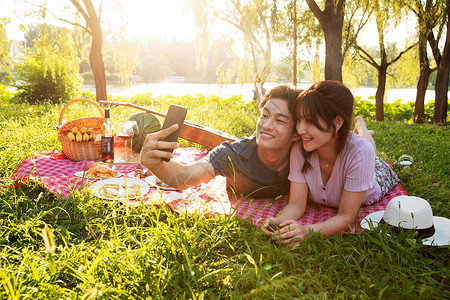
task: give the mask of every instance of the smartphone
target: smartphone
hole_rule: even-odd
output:
[[[280,227],[272,223],[271,222],[268,226],[268,231],[273,232],[277,232],[280,228]]]
[[[172,142],[176,142],[180,133],[182,127],[187,113],[187,109],[184,107],[173,104],[171,104],[166,115],[162,129],[165,129],[175,124],[178,124],[178,129],[174,132],[162,140],[163,141]],[[164,151],[171,152],[174,150],[170,149],[161,149]],[[167,162],[171,159],[167,158],[161,158],[165,161]]]

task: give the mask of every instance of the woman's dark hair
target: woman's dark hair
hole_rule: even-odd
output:
[[[331,80],[327,80],[315,83],[309,88],[301,93],[295,101],[295,114],[297,118],[301,117],[307,121],[312,123],[319,129],[325,131],[331,131],[335,132],[336,129],[334,121],[337,116],[341,116],[344,121],[338,132],[337,145],[337,152],[339,153],[346,143],[350,130],[353,111],[354,98],[350,90],[344,84],[339,81]],[[305,158],[305,162],[301,171],[305,173],[311,166],[307,160],[312,153],[305,151],[302,147],[302,151]],[[320,125],[320,120],[326,124],[326,128]]]
[[[289,111],[293,119],[295,120],[295,114],[296,116],[295,107],[295,103],[297,98],[302,91],[301,89],[297,89],[292,86],[286,84],[282,84],[275,87],[269,90],[264,96],[263,100],[259,104],[260,111],[268,101],[273,98],[277,98],[282,99],[287,101],[289,105]]]

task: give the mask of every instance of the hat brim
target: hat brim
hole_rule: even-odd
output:
[[[435,229],[435,234],[428,238],[422,240],[422,244],[430,246],[444,246],[450,244],[450,219],[445,218],[443,217],[433,216],[433,221]],[[372,228],[376,228],[381,220],[384,214],[384,210],[382,211],[378,211],[370,214],[365,217],[361,222],[361,228],[369,230]]]

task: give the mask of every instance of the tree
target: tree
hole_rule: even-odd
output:
[[[97,14],[91,0],[82,0],[86,8],[83,8],[79,0],[70,0],[84,19],[86,23],[86,27],[76,23],[75,25],[82,27],[91,35],[92,39],[90,54],[90,62],[92,71],[93,71],[96,88],[96,100],[107,100],[105,70],[102,55],[103,34],[100,23],[101,5],[100,6],[98,16]]]
[[[166,76],[175,75],[175,73],[170,69],[169,65],[169,61],[168,57],[162,54],[158,54],[156,55],[149,55],[145,56],[142,60],[141,66],[138,72],[138,74],[142,76],[144,80],[157,81],[163,80]]]
[[[442,26],[446,26],[446,35],[442,55],[438,48],[439,37],[435,40],[433,32],[428,36],[428,41],[433,53],[433,55],[437,64],[437,72],[435,86],[435,105],[433,121],[437,125],[446,125],[447,119],[448,93],[450,58],[450,0],[447,0],[443,8]],[[443,32],[440,29],[438,33]]]
[[[102,0],[100,3],[98,10],[98,15],[91,0],[69,0],[85,21],[86,25],[71,21],[58,17],[53,13],[49,11],[45,4],[39,7],[45,12],[49,12],[57,19],[70,24],[80,27],[90,34],[92,38],[89,58],[91,67],[94,77],[96,89],[96,100],[107,100],[106,82],[104,62],[102,56],[103,35],[100,22],[101,24]]]
[[[51,38],[49,29],[43,26],[40,34],[40,38],[34,41],[34,47],[29,51],[23,62],[15,65],[18,80],[15,85],[18,90],[19,97],[30,103],[41,103],[47,101],[54,103],[70,100],[75,96],[81,83],[78,75],[79,61],[73,37],[67,28],[58,29],[56,39]]]
[[[206,60],[206,45],[209,36],[208,25],[211,20],[207,17],[210,11],[215,18],[231,25],[243,34],[244,42],[248,46],[252,57],[253,77],[253,81],[263,84],[267,79],[271,70],[272,40],[269,24],[271,10],[270,6],[266,0],[251,0],[245,1],[233,0],[221,2],[221,7],[212,5],[208,2],[203,0],[190,1],[196,18],[197,27],[199,28],[198,35],[199,44],[198,51],[202,52],[203,58],[198,60],[205,64]],[[259,67],[260,60],[262,60],[262,68]]]
[[[122,31],[112,36],[112,38],[108,39],[104,42],[102,55],[106,72],[114,73],[118,74],[118,76],[120,83],[127,85],[131,83],[132,76],[135,72],[140,61],[140,56],[138,55],[140,46],[137,40],[133,40],[131,41],[127,40]]]
[[[423,123],[424,117],[424,103],[425,95],[428,85],[430,75],[434,70],[436,68],[431,68],[427,50],[428,38],[438,23],[440,18],[439,13],[441,11],[440,6],[442,5],[441,1],[425,0],[427,1],[417,0],[406,1],[406,6],[415,14],[417,21],[418,47],[419,53],[419,64],[420,68],[419,79],[417,85],[417,91],[414,112],[414,118],[416,123]]]
[[[379,62],[372,56],[363,47],[356,44],[355,47],[358,51],[358,55],[366,62],[377,70],[378,76],[378,83],[375,98],[376,102],[375,106],[376,108],[375,117],[377,121],[384,121],[384,113],[383,104],[386,87],[387,74],[388,68],[397,61],[414,46],[414,44],[409,46],[404,50],[389,58],[389,54],[386,47],[385,38],[386,31],[389,30],[389,22],[393,20],[395,21],[395,15],[387,1],[373,0],[370,4],[373,8],[378,33],[379,51]]]
[[[306,0],[309,7],[321,25],[324,34],[325,42],[325,80],[337,80],[342,81],[342,67],[343,63],[342,50],[342,39],[344,19],[344,10],[345,0],[325,0],[323,11],[320,9],[315,0]]]
[[[298,68],[299,66],[298,55],[302,50],[306,52],[314,47],[314,43],[322,37],[320,27],[311,11],[298,0],[287,0],[285,1],[274,1],[274,10],[276,10],[275,18],[272,18],[272,23],[274,38],[274,40],[286,46],[290,52],[288,59],[291,66],[291,75],[286,77],[289,80],[296,86],[298,82],[298,77],[299,73]],[[284,70],[278,69],[277,71],[282,74],[287,74],[285,68],[285,63],[280,65]]]
[[[10,43],[7,36],[6,30],[4,27],[4,23],[8,23],[8,20],[4,19],[0,19],[0,72],[3,72],[10,63],[10,57],[9,53],[10,47]]]

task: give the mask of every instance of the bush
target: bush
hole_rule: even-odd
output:
[[[41,37],[36,41],[34,51],[28,51],[28,55],[21,64],[16,65],[17,73],[16,72],[17,81],[15,85],[18,90],[17,97],[19,101],[23,101],[34,104],[48,101],[52,103],[57,103],[67,101],[73,98],[78,92],[81,82],[78,73],[79,62],[74,42],[67,29],[61,29],[58,33],[57,43],[53,43],[49,36],[48,32],[44,29],[41,33]]]
[[[0,85],[0,103],[4,102],[6,103],[10,102],[10,101],[13,97],[13,93],[9,91],[7,91],[5,86],[4,85]]]
[[[384,103],[384,117],[386,121],[398,121],[410,123],[410,124],[414,122],[414,109],[415,103],[411,101],[406,103],[401,103],[400,99],[394,102],[390,103]],[[369,119],[375,119],[375,103],[367,100],[361,100],[361,97],[355,97],[354,112],[355,116],[359,115],[363,117]],[[431,100],[425,103],[424,112],[424,123],[433,123],[434,109],[435,100]],[[447,110],[447,115],[450,115],[450,101]],[[369,99],[373,99],[376,97],[369,97]]]
[[[118,74],[112,74],[108,72],[105,72],[105,77],[107,82],[112,82],[116,83],[120,81],[120,78]],[[82,73],[81,75],[85,83],[86,82],[95,82],[94,76],[92,72],[90,71],[88,72]]]
[[[11,76],[10,72],[6,71],[0,71],[0,83],[10,83],[11,81]]]

